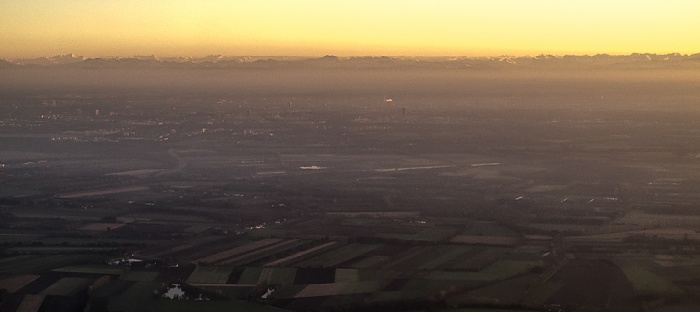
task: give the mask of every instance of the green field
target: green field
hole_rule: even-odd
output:
[[[390,262],[383,265],[383,268],[399,269],[404,270],[415,270],[416,268],[424,263],[428,262],[435,257],[433,250],[439,247],[427,246],[416,246],[410,248],[406,253]]]
[[[513,260],[534,261],[538,261],[542,258],[541,255],[550,251],[549,246],[535,245],[522,245],[512,250],[509,254],[507,258]]]
[[[290,267],[264,267],[260,272],[257,284],[261,284],[284,285],[293,284],[296,274],[296,268]]]
[[[49,271],[58,268],[72,265],[88,263],[102,263],[103,257],[100,255],[84,255],[77,254],[73,255],[50,255],[44,256],[34,255],[26,257],[12,258],[12,261],[8,261],[1,265],[0,266],[0,272],[17,274],[28,273],[39,273]]]
[[[383,267],[406,270],[433,270],[441,267],[463,255],[471,249],[467,246],[449,245],[442,245],[440,246],[425,246],[415,250],[402,258],[392,261]]]
[[[257,284],[260,279],[263,268],[259,267],[246,267],[238,280],[238,284],[254,285]]]
[[[436,269],[441,267],[445,264],[463,255],[468,252],[472,248],[465,246],[459,246],[447,245],[445,246],[440,246],[436,247],[431,250],[432,254],[431,258],[427,259],[417,266],[417,269],[422,270],[431,270]]]
[[[470,254],[459,257],[451,263],[450,269],[463,270],[478,271],[492,264],[502,257],[511,250],[510,248],[500,247],[488,247],[475,254]]]
[[[14,247],[4,250],[9,253],[28,254],[42,254],[46,255],[57,254],[81,254],[79,253],[88,254],[92,253],[99,254],[106,254],[118,251],[118,247],[73,247],[51,246],[30,246],[26,247]]]
[[[458,230],[452,228],[446,227],[432,227],[421,231],[412,236],[410,240],[420,241],[435,242],[443,242],[448,240],[452,237],[457,234]]]
[[[335,276],[334,280],[336,283],[351,282],[355,282],[359,281],[359,270],[355,269],[349,269],[339,268],[335,270]]]
[[[350,282],[344,283],[343,282],[344,286],[340,292],[339,295],[355,294],[370,293],[379,291],[383,285],[383,281],[360,281],[358,282]]]
[[[358,271],[358,277],[360,281],[381,280],[388,280],[398,277],[401,272],[396,270],[378,269],[363,269]]]
[[[43,295],[47,295],[68,296],[78,292],[79,291],[87,288],[87,286],[91,283],[92,279],[69,277],[64,277],[59,280],[45,289],[40,293]]]
[[[480,304],[488,303],[505,305],[516,304],[522,298],[530,283],[533,276],[526,275],[519,277],[503,281],[451,297],[447,300],[447,304],[451,306],[462,306],[472,304]]]
[[[668,280],[652,272],[638,264],[631,261],[619,260],[615,260],[615,264],[619,266],[633,287],[636,293],[643,295],[650,294],[661,294],[665,295],[678,296],[684,294],[683,290]]]
[[[353,243],[309,259],[298,263],[294,266],[301,267],[335,267],[342,263],[361,256],[381,246],[377,244],[369,244]]]
[[[502,280],[525,274],[538,263],[529,261],[507,260],[498,260],[498,261],[480,271],[482,273],[496,275],[498,280]]]
[[[106,298],[118,296],[122,293],[130,288],[135,282],[119,280],[120,279],[111,279],[108,283],[94,290],[91,294],[92,296],[100,298]]]
[[[229,277],[232,272],[233,268],[231,267],[209,266],[198,265],[194,272],[191,274],[187,280],[187,283],[194,284],[222,284],[227,282]]]

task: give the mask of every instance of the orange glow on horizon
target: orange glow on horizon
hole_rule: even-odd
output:
[[[9,0],[0,4],[0,11],[4,12],[0,25],[0,58],[35,57],[71,53],[93,57],[143,55],[177,56],[182,55],[280,55],[317,56],[330,54],[344,56],[358,55],[481,56],[555,54],[626,54],[638,52],[691,54],[700,52],[700,42],[697,37],[700,21],[696,16],[700,9],[700,0],[644,1],[475,0],[471,1],[447,0],[438,1],[394,0],[316,1],[312,0],[211,1],[64,0],[46,1],[33,0],[17,1]]]

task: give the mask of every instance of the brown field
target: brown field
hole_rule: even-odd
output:
[[[86,278],[68,277],[63,277],[48,287],[44,289],[41,293],[47,295],[69,296],[69,295],[73,294],[81,289],[86,289],[89,283],[90,283],[90,279]]]
[[[275,266],[295,259],[303,256],[326,248],[336,244],[338,242],[329,242],[324,244],[310,248],[308,249],[277,260],[271,262],[264,265],[265,266]]]
[[[37,294],[27,294],[24,298],[19,306],[16,311],[19,312],[33,312],[38,311],[42,304],[45,297],[45,295]]]
[[[166,169],[140,169],[138,170],[133,170],[120,172],[110,173],[106,175],[111,176],[123,176],[142,177],[147,176],[149,175],[158,173],[163,171]]]
[[[5,289],[9,293],[13,293],[35,280],[40,276],[38,275],[21,275],[19,276],[13,277],[1,280],[0,281],[0,289]]]
[[[566,189],[566,185],[534,185],[524,190],[525,192],[532,193],[538,193],[549,192],[560,191]]]
[[[693,230],[678,228],[661,228],[659,229],[655,229],[631,231],[593,235],[579,236],[567,237],[564,241],[571,242],[586,242],[590,243],[594,242],[617,243],[622,242],[631,237],[636,236],[642,236],[655,237],[672,240],[680,240],[687,239],[696,240],[700,239],[700,234]]]
[[[693,227],[700,223],[700,216],[694,215],[661,214],[652,213],[648,213],[638,210],[633,210],[615,222],[615,224],[627,225],[643,227],[647,228],[652,227],[683,227],[688,226]]]
[[[79,228],[79,230],[88,231],[104,231],[113,230],[121,227],[125,225],[124,223],[91,223]]]
[[[531,241],[551,241],[552,239],[552,237],[547,235],[536,235],[532,234],[534,235],[524,235],[525,239]]]
[[[673,261],[667,260],[656,260],[658,261],[653,261],[660,266],[667,268],[672,268],[677,266]]]
[[[203,257],[199,259],[195,260],[195,262],[204,263],[211,263],[220,261],[246,252],[282,241],[282,239],[270,238],[253,242],[227,250]]]
[[[295,295],[295,298],[313,297],[322,296],[334,296],[339,294],[341,290],[345,287],[344,283],[329,283],[327,284],[311,284],[307,286],[301,291]]]
[[[58,194],[58,197],[64,199],[68,199],[86,197],[106,195],[116,194],[121,193],[134,192],[150,190],[148,186],[134,186],[132,187],[128,187],[114,188],[102,190],[97,190],[80,192],[66,193]]]
[[[420,215],[420,212],[416,211],[365,211],[363,212],[328,212],[325,214],[332,216],[357,217],[415,217]]]
[[[253,256],[270,251],[271,250],[287,246],[288,247],[300,241],[297,239],[292,239],[290,240],[286,240],[281,242],[266,246],[267,247],[262,248],[242,254],[233,258],[226,259],[217,263],[221,264],[231,264],[241,260],[247,257]]]
[[[480,245],[505,246],[513,246],[522,240],[518,237],[492,236],[466,235],[457,235],[450,240],[450,242],[457,243],[471,244]]]
[[[594,259],[572,259],[555,274],[548,281],[563,283],[563,286],[546,301],[551,304],[572,305],[578,306],[616,308],[629,307],[634,301],[634,290],[621,269],[609,261]]]
[[[319,284],[311,284],[307,286],[293,297],[297,298],[331,296],[368,293],[374,292],[379,290],[381,283],[380,281],[366,281],[362,282],[337,283]]]

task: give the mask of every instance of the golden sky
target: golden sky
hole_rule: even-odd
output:
[[[406,55],[435,56],[455,55],[476,56],[553,54],[627,54],[636,52],[693,54],[700,52],[700,0],[617,0],[364,0],[257,0],[251,1],[217,0],[1,0],[0,5],[0,58],[36,57],[72,53],[91,57],[145,55],[177,56],[234,55],[293,55],[297,56],[348,55]]]

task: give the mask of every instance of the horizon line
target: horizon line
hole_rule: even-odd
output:
[[[116,55],[110,56],[92,56],[73,53],[20,57],[0,57],[3,60],[26,60],[67,56],[80,57],[87,59],[110,59],[129,58],[144,57],[167,58],[192,58],[221,57],[243,57],[266,58],[273,58],[277,57],[284,58],[312,58],[335,57],[339,58],[370,57],[384,57],[407,58],[444,58],[448,57],[469,58],[484,58],[507,57],[515,57],[513,58],[526,57],[551,56],[559,58],[569,56],[621,56],[644,55],[668,55],[691,56],[700,54],[700,52],[692,53],[682,53],[676,52],[662,53],[640,52],[633,52],[626,54],[600,53],[590,54],[553,54],[549,53],[531,54],[515,55],[509,54],[473,56],[467,55],[374,55],[370,54],[364,55],[338,55],[334,54],[316,55],[248,55],[243,54],[239,55],[216,54],[196,55],[169,55],[147,54],[138,54],[123,56]]]

